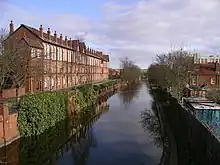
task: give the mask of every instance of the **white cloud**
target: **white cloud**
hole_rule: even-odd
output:
[[[9,19],[14,19],[18,23],[26,23],[38,27],[41,23],[51,27],[56,30],[72,37],[77,33],[89,32],[87,33],[86,40],[96,46],[111,51],[111,66],[117,66],[119,57],[127,55],[134,60],[142,67],[147,67],[151,62],[156,53],[169,51],[172,45],[181,46],[185,46],[190,49],[194,49],[199,52],[205,55],[219,53],[220,49],[220,23],[219,19],[220,11],[220,1],[216,0],[141,0],[130,3],[112,1],[111,3],[107,2],[103,5],[102,16],[97,22],[78,15],[66,14],[59,14],[54,15],[50,14],[44,15],[37,12],[29,13],[24,10],[20,9],[8,4],[7,7],[7,13],[5,13],[2,24],[8,23]],[[15,12],[9,12],[13,10]]]

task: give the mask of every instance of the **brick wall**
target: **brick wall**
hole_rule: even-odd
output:
[[[16,97],[16,89],[4,89],[6,90],[2,90],[0,93],[0,99],[8,98],[12,97]]]
[[[17,125],[17,121],[18,113],[9,114],[8,108],[8,104],[4,103],[1,103],[0,106],[0,144],[4,143],[4,139],[5,137],[6,141],[9,141],[18,136],[19,136],[19,133]]]
[[[0,99],[3,99],[16,97],[16,89],[15,88],[13,89],[5,89],[0,92]],[[22,96],[25,95],[25,88],[23,87],[24,88],[19,88],[18,91],[18,96]]]

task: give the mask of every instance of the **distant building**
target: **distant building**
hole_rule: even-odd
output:
[[[189,79],[190,83],[190,85],[199,86],[204,85],[204,89],[208,89],[206,90],[213,89],[219,89],[220,85],[220,77],[219,79],[220,73],[220,64],[216,62],[211,62],[213,63],[205,63],[207,64],[201,63],[197,63],[196,62],[194,71],[189,73],[190,75]]]
[[[41,66],[39,70],[30,71],[31,69],[26,72],[30,75],[26,81],[26,92],[32,92],[54,90],[71,87],[78,84],[87,83],[91,83],[101,81],[108,79],[109,72],[108,65],[109,60],[109,56],[102,53],[102,52],[94,50],[86,46],[84,42],[77,40],[68,39],[67,36],[64,38],[61,33],[58,38],[56,31],[51,36],[51,31],[49,27],[46,33],[44,33],[42,25],[38,29],[22,24],[19,28],[14,31],[14,25],[11,21],[10,28],[10,33],[7,41],[9,41],[13,44],[22,47],[27,46],[29,51],[27,55],[30,60],[29,66],[33,66],[37,65]],[[35,72],[41,72],[36,76]]]
[[[109,78],[119,78],[120,76],[120,71],[116,69],[109,68]]]
[[[220,56],[216,55],[216,56],[211,55],[209,56],[201,56],[197,54],[195,54],[194,57],[194,63],[197,64],[204,64],[211,63],[215,62],[220,63]]]

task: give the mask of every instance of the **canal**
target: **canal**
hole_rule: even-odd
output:
[[[157,118],[152,110],[152,98],[149,93],[147,86],[143,83],[137,83],[128,88],[111,95],[99,102],[96,106],[90,107],[89,111],[93,111],[96,113],[96,117],[91,120],[89,115],[84,114],[82,118],[75,120],[71,122],[65,121],[57,124],[56,127],[52,128],[39,137],[35,137],[28,139],[21,139],[13,143],[7,147],[0,150],[1,162],[5,164],[11,164],[24,165],[29,164],[62,165],[133,165],[157,165],[160,163],[163,152],[163,146],[160,131],[160,127]],[[76,125],[81,125],[81,130],[74,132]]]
[[[129,89],[119,92],[110,97],[107,102],[108,102],[109,108],[107,112],[100,115],[96,122],[95,122],[89,127],[87,131],[88,135],[87,140],[91,140],[89,147],[86,150],[86,139],[80,140],[80,144],[74,145],[75,149],[71,150],[67,150],[62,153],[62,156],[53,163],[55,165],[66,165],[70,164],[83,165],[129,165],[157,165],[159,162],[161,157],[162,149],[156,146],[150,133],[143,127],[141,122],[142,120],[141,116],[142,112],[146,110],[150,110],[152,100],[148,92],[147,87],[143,84],[136,84]],[[80,154],[81,158],[77,157],[76,149],[79,145],[83,146],[79,149],[85,153],[81,155]]]

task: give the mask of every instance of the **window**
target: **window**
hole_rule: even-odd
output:
[[[51,56],[52,60],[56,60],[56,47],[55,46],[51,46]]]
[[[192,81],[192,85],[196,85],[196,78],[193,78]]]
[[[47,45],[46,56],[47,59],[50,59],[50,45]]]
[[[66,83],[66,80],[64,76],[63,78],[63,85],[67,84]]]
[[[63,51],[63,61],[67,61],[67,50],[66,49],[62,49]]]
[[[212,85],[215,84],[215,78],[211,78],[211,83]]]
[[[35,51],[33,47],[31,50],[31,57],[35,57]]]

